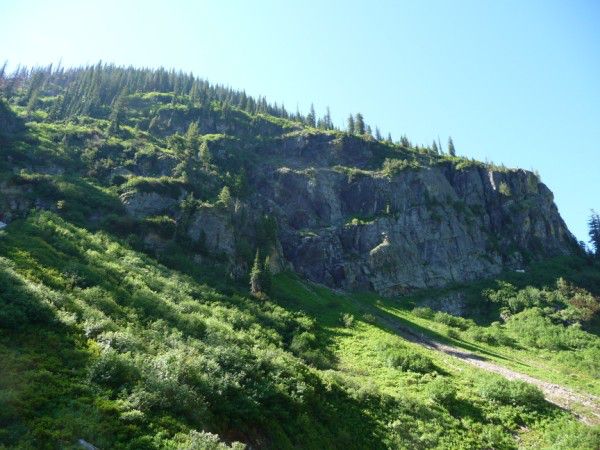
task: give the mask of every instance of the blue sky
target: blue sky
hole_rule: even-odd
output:
[[[591,207],[600,210],[600,4],[597,0],[545,1],[480,0],[476,1],[285,1],[151,1],[4,0],[0,4],[0,59],[13,64],[46,64],[62,60],[64,66],[106,61],[125,65],[174,67],[285,104],[288,109],[306,111],[312,101],[320,114],[329,104],[335,122],[341,126],[349,112],[362,112],[368,122],[396,138],[405,133],[414,142],[427,144],[439,136],[444,143],[451,134],[459,154],[539,171],[543,181],[554,191],[558,208],[577,238],[587,240],[586,221]]]

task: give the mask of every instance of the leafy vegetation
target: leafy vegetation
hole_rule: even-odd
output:
[[[255,217],[238,202],[249,195],[248,178],[256,161],[276,159],[279,148],[294,140],[322,138],[366,145],[370,153],[367,170],[341,166],[334,168],[349,178],[391,176],[438,162],[460,170],[479,163],[458,156],[450,139],[446,156],[439,145],[416,147],[404,136],[395,143],[372,131],[360,113],[352,116],[346,133],[334,129],[329,111],[320,119],[312,108],[308,115],[290,114],[283,107],[175,71],[127,69],[102,64],[76,69],[38,68],[0,76],[0,89],[8,101],[0,101],[0,214],[9,224],[0,233],[0,448],[76,448],[79,438],[102,448],[330,448],[481,449],[549,448],[590,449],[599,447],[600,432],[544,401],[538,390],[520,382],[509,382],[402,338],[389,323],[390,318],[408,324],[417,332],[450,342],[529,374],[600,395],[600,345],[598,335],[600,280],[597,260],[585,255],[561,258],[530,266],[527,274],[507,273],[497,279],[385,299],[369,293],[340,293],[304,281],[280,267],[274,276],[277,223],[270,215]],[[232,237],[238,258],[233,269],[207,248],[218,240],[205,236],[193,242],[186,228],[200,210],[204,220],[229,213],[245,232]],[[459,317],[421,300],[462,291],[470,317]],[[359,226],[379,218],[355,216],[348,224]],[[152,206],[143,214],[129,214],[136,202]]]

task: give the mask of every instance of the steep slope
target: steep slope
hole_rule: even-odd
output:
[[[0,446],[23,448],[77,448],[79,438],[102,448],[423,448],[562,448],[587,450],[599,446],[598,428],[584,426],[570,413],[546,403],[541,392],[525,383],[508,382],[407,340],[381,317],[389,316],[443,343],[487,355],[499,365],[581,392],[598,395],[598,296],[600,288],[597,263],[583,257],[555,207],[551,193],[535,174],[442,154],[429,149],[336,130],[326,121],[314,122],[258,99],[175,72],[129,69],[98,65],[84,69],[20,71],[10,79],[0,79],[0,90],[8,100],[0,103],[0,221],[9,224],[0,231],[0,409]],[[253,261],[272,286],[250,296],[248,281]],[[498,290],[492,280],[464,285],[468,281],[495,277],[516,283]],[[541,263],[555,264],[541,281],[533,275]],[[473,320],[423,308],[425,298],[432,308],[457,311]],[[548,288],[560,275],[568,279],[558,291]],[[529,357],[533,364],[513,367]]]
[[[54,214],[43,212],[15,222],[0,233],[0,327],[0,352],[4,366],[0,376],[1,422],[0,443],[13,448],[76,448],[80,439],[102,448],[226,448],[223,442],[240,441],[254,448],[411,448],[517,449],[516,436],[529,447],[559,442],[552,432],[559,426],[566,449],[592,449],[600,440],[597,430],[580,425],[567,413],[545,403],[537,391],[517,382],[507,385],[475,369],[450,363],[432,350],[421,349],[398,336],[369,311],[394,305],[373,297],[339,295],[321,286],[303,283],[289,273],[277,276],[271,301],[260,301],[232,291],[223,293],[164,266],[102,232],[93,233],[74,226]],[[188,270],[196,269],[189,260]]]
[[[435,287],[492,276],[505,269],[521,269],[531,260],[577,252],[577,245],[557,211],[551,192],[533,172],[509,169],[446,155],[425,148],[405,146],[332,130],[319,130],[299,121],[244,110],[225,102],[197,99],[191,93],[141,92],[123,95],[124,88],[109,102],[100,98],[98,107],[88,109],[89,116],[61,113],[68,94],[83,82],[50,74],[38,94],[37,113],[29,112],[30,124],[28,137],[5,152],[3,162],[8,170],[0,186],[4,196],[0,212],[8,221],[35,206],[53,209],[62,198],[55,186],[84,177],[103,191],[107,201],[120,204],[84,214],[81,220],[102,223],[112,220],[114,228],[137,235],[148,247],[160,251],[173,239],[195,250],[198,255],[221,260],[236,279],[245,277],[257,248],[269,257],[272,271],[289,268],[311,280],[336,288],[372,290],[387,297],[422,287]],[[14,98],[15,103],[27,102],[28,83]],[[94,70],[109,78],[112,72],[102,68]],[[226,188],[223,199],[217,195]]]

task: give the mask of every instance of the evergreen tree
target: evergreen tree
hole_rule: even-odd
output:
[[[355,133],[360,135],[364,135],[366,130],[365,125],[364,119],[361,113],[357,113],[356,115],[355,124]]]
[[[310,111],[307,117],[307,121],[308,125],[313,126],[311,127],[316,127],[316,116],[314,106],[311,102],[311,104]]]
[[[28,103],[27,102],[26,113],[29,118],[30,117],[33,110],[34,110],[37,103],[39,91],[35,90],[30,97]]]
[[[186,133],[186,147],[190,154],[195,155],[198,145],[198,132],[199,128],[197,122],[191,122]]]
[[[324,123],[325,129],[333,129],[333,123],[331,117],[330,110],[329,106],[327,106],[326,111],[326,113],[324,117]]]
[[[410,148],[411,146],[411,144],[409,140],[406,135],[403,135],[400,139],[400,144],[404,147],[406,148]]]
[[[355,134],[356,130],[356,125],[354,119],[355,118],[351,115],[350,114],[347,120],[347,132],[350,134]]]
[[[386,140],[387,143],[392,144],[393,142],[392,136],[391,133],[388,132],[388,134]]]
[[[250,276],[250,290],[253,295],[259,295],[263,290],[262,283],[261,285],[262,277],[262,266],[261,262],[260,253],[257,249],[253,265],[251,269]]]
[[[259,249],[257,250],[252,268],[250,274],[250,290],[253,295],[259,297],[270,292],[272,281],[268,261],[268,257],[263,260],[261,257]]]
[[[439,154],[439,151],[438,146],[435,140],[433,140],[433,143],[431,148],[434,153]]]
[[[451,137],[449,137],[448,142],[448,153],[452,156],[456,156],[456,152],[455,147],[453,141]]]
[[[366,129],[366,133],[367,135],[372,137],[372,130],[369,124],[368,126],[367,124]]]
[[[600,257],[600,215],[593,210],[592,210],[590,218],[588,222],[589,230],[590,241],[589,241],[592,245],[595,257]]]
[[[124,110],[125,96],[126,94],[124,88],[119,95],[114,101],[109,119],[110,121],[110,125],[109,130],[111,133],[118,132],[122,121],[124,116]]]
[[[375,139],[378,141],[382,141],[383,139],[380,131],[378,127],[376,127],[375,130]]]
[[[209,165],[212,161],[212,156],[210,150],[206,141],[202,141],[201,145],[200,146],[199,155],[200,159],[205,165]]]
[[[217,202],[221,205],[225,207],[229,207],[231,204],[232,199],[229,187],[225,186],[224,186],[220,192],[218,196],[218,198]]]

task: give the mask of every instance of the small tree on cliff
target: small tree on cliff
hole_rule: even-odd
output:
[[[253,295],[259,297],[269,292],[271,288],[271,276],[268,264],[268,259],[262,259],[259,250],[257,250],[252,268],[250,274],[250,290]]]
[[[351,115],[350,114],[347,120],[347,132],[350,134],[354,134],[355,132],[355,124],[354,117]]]
[[[364,118],[361,113],[357,113],[356,115],[355,122],[355,133],[360,135],[364,135],[366,132],[366,124],[365,126]]]
[[[231,193],[229,187],[225,186],[224,186],[220,192],[218,196],[218,198],[217,203],[224,207],[228,207],[231,205],[232,199]]]
[[[448,142],[448,153],[452,156],[456,156],[456,152],[455,147],[453,141],[451,137],[449,137]]]

